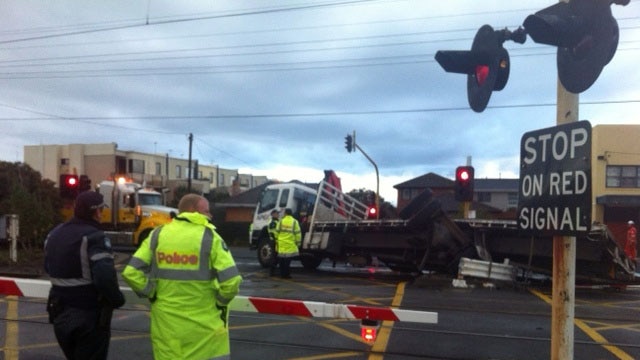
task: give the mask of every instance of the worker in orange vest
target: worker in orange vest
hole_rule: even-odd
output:
[[[635,261],[637,254],[637,242],[636,237],[637,231],[634,225],[634,221],[629,220],[628,223],[628,227],[625,246],[625,252],[628,257],[633,261]]]

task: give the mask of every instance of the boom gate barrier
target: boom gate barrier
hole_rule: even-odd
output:
[[[245,296],[237,295],[229,305],[230,311],[261,313],[268,314],[322,318],[330,318],[356,320],[361,320],[361,334],[364,340],[368,342],[375,341],[376,331],[379,326],[379,321],[397,321],[434,324],[438,324],[438,314],[434,312],[407,310],[383,307],[354,305],[272,298]],[[48,280],[0,277],[0,295],[6,295],[47,299],[51,285]],[[138,297],[130,287],[119,287],[126,299],[126,304],[149,304],[148,299]]]

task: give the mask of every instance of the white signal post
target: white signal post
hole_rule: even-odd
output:
[[[576,250],[576,236],[553,236],[552,296],[552,320],[551,343],[551,360],[566,360],[573,359],[574,351],[575,288]],[[578,121],[579,105],[579,95],[567,91],[558,79],[557,96],[557,125]]]

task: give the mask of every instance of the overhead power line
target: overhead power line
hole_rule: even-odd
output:
[[[100,32],[126,29],[138,27],[163,25],[175,23],[227,18],[244,16],[296,11],[347,5],[362,3],[380,1],[378,0],[352,0],[348,1],[342,1],[308,5],[295,6],[271,9],[267,9],[251,11],[252,10],[234,13],[219,15],[198,16],[175,19],[150,21],[146,20],[139,20],[131,24],[107,26],[60,33],[28,37],[23,38],[0,41],[0,44],[6,44],[63,37]]]
[[[105,125],[102,123],[95,123],[91,121],[128,120],[194,120],[217,119],[250,119],[273,118],[290,118],[348,116],[397,114],[416,113],[444,112],[449,111],[469,111],[468,105],[457,107],[428,108],[408,109],[382,110],[354,111],[326,112],[306,113],[285,113],[263,114],[213,115],[215,114],[195,115],[157,115],[135,116],[91,116],[69,117],[57,116],[51,115],[51,117],[0,117],[0,121],[35,121],[60,120],[83,121],[92,124],[96,124]],[[547,103],[511,104],[487,106],[488,109],[505,109],[520,108],[553,107],[557,105],[554,101]],[[620,100],[581,101],[579,105],[600,105],[623,104],[633,104],[640,103],[640,99],[628,99]],[[0,104],[0,106],[4,106],[19,109],[19,108],[3,104]],[[33,112],[37,114],[43,114],[38,112]],[[138,130],[147,130],[145,129],[135,129]],[[176,133],[166,132],[170,134]]]

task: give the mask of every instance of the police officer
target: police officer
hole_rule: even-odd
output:
[[[281,277],[287,279],[291,278],[290,273],[290,265],[292,258],[299,255],[298,247],[300,246],[301,240],[301,231],[299,223],[292,215],[292,209],[286,208],[284,217],[279,222],[277,228],[277,255],[279,260],[280,272]]]
[[[154,230],[143,242],[123,271],[123,278],[139,296],[150,298],[151,304],[151,339],[155,359],[228,359],[230,355],[228,324],[228,304],[237,295],[242,278],[228,249],[210,221],[209,203],[204,197],[194,194],[187,194],[178,202],[179,214],[173,221]]]
[[[270,212],[271,217],[271,221],[268,226],[268,231],[271,242],[273,244],[274,254],[274,259],[271,265],[270,272],[270,276],[273,276],[277,267],[277,227],[279,219],[279,211],[275,209]]]
[[[102,210],[105,206],[102,195],[92,191],[86,191],[77,196],[74,209],[74,217],[67,222],[59,225],[50,232],[45,242],[45,269],[49,276],[52,285],[47,306],[50,321],[54,326],[55,336],[67,359],[106,359],[110,340],[110,327],[112,310],[123,306],[125,299],[119,288],[110,241],[98,227]]]

